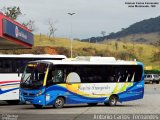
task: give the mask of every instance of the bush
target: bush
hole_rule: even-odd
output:
[[[145,70],[145,74],[160,74],[160,70]]]
[[[153,59],[155,61],[160,61],[160,51],[155,53],[154,52]]]
[[[136,55],[133,54],[128,52],[122,52],[120,53],[116,56],[119,56],[117,57],[123,60],[128,60],[133,59],[131,60],[136,59],[137,59]]]

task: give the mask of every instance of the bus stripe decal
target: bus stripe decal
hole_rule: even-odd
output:
[[[13,85],[16,85],[20,83],[13,83],[11,84],[4,84],[0,85],[1,86]]]
[[[20,82],[20,80],[16,80],[12,81],[4,81],[0,82],[0,84],[10,83],[15,82]]]
[[[10,89],[3,91],[0,89],[0,94],[3,94],[14,90],[19,89],[18,87],[16,88]]]
[[[99,100],[107,98],[105,97],[95,97],[97,98],[93,97],[83,96],[79,94],[75,93],[72,92],[65,88],[58,85],[57,85],[53,87],[52,86],[49,90],[48,88],[46,92],[53,91],[53,90],[57,90],[65,92],[69,92],[72,96],[73,95],[77,97],[80,97],[82,100],[82,98],[86,100],[86,99],[90,100],[95,99],[101,99]]]

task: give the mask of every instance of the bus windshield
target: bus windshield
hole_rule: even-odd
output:
[[[24,73],[21,80],[21,85],[20,83],[21,88],[34,89],[38,89],[43,86],[44,79],[46,71],[48,67],[48,64],[44,63],[29,63],[28,65],[27,63],[26,69],[25,67]]]

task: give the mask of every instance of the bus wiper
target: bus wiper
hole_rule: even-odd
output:
[[[25,81],[22,83],[26,83],[29,79],[31,76],[30,74]]]

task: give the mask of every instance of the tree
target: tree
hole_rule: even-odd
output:
[[[2,13],[8,17],[14,20],[15,20],[21,15],[22,15],[20,7],[15,6],[11,6],[9,7],[3,7],[1,10]]]
[[[102,36],[103,38],[106,34],[106,31],[101,31]]]
[[[1,10],[2,13],[8,17],[14,20],[17,20],[18,17],[22,15],[22,13],[20,7],[15,6],[12,6],[8,7],[3,7]],[[22,25],[30,29],[31,31],[35,31],[36,27],[35,29],[35,21],[31,20],[27,21],[29,22],[22,22]]]
[[[48,22],[49,26],[49,40],[50,38],[50,37],[54,37],[55,35],[56,30],[57,32],[57,28],[55,28],[55,23],[58,21],[54,21],[54,23],[50,18]]]
[[[23,22],[22,25],[26,27],[32,31],[35,31],[36,27],[35,26],[35,21],[31,20],[27,21],[29,22]]]
[[[118,50],[119,46],[118,42],[116,40],[115,45],[116,52]]]
[[[156,43],[155,45],[158,47],[159,53],[160,51],[160,38]]]
[[[157,45],[158,51],[153,53],[155,54],[153,56],[155,61],[160,61],[160,38],[155,44],[156,47]]]

